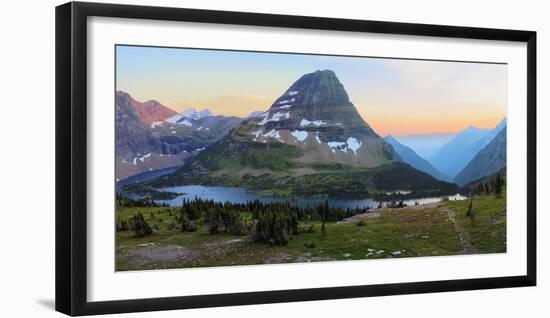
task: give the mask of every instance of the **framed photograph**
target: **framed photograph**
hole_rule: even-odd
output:
[[[536,285],[536,32],[526,31],[170,8],[72,2],[56,7],[56,310],[71,315],[85,315],[481,289]]]

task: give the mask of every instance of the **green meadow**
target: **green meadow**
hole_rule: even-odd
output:
[[[381,208],[333,220],[316,217],[303,217],[293,225],[294,230],[285,231],[285,244],[261,241],[252,233],[256,222],[253,214],[247,211],[237,212],[240,227],[238,231],[220,231],[212,233],[211,215],[197,214],[192,222],[183,217],[181,207],[116,207],[116,224],[129,223],[140,213],[151,232],[143,236],[130,229],[122,228],[116,231],[116,271],[241,265],[372,259],[493,253],[506,253],[506,196],[505,191],[500,195],[476,195],[472,200],[446,201],[428,205],[420,205],[397,208]],[[182,231],[183,226],[190,223],[194,224],[192,230]]]

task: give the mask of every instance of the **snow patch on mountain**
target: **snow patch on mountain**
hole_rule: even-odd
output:
[[[306,131],[296,130],[291,133],[298,141],[302,142],[307,138],[308,134],[308,132]]]
[[[347,147],[351,150],[357,155],[357,151],[361,146],[361,142],[356,139],[357,138],[349,137],[346,142],[347,143]]]
[[[133,164],[136,165],[137,165],[137,160],[141,161],[142,162],[147,158],[151,156],[151,153],[149,153],[141,157],[135,157],[133,160]]]
[[[343,151],[347,153],[352,150],[354,154],[357,155],[357,150],[361,147],[362,143],[360,141],[353,137],[349,137],[346,141],[335,141],[327,142],[327,144],[331,149],[334,154],[337,150]]]
[[[183,124],[183,125],[191,127],[193,124],[189,121],[186,119],[185,119],[182,121],[177,123]]]
[[[182,119],[187,118],[193,120],[197,120],[201,118],[206,117],[214,116],[214,114],[212,113],[207,109],[197,112],[194,108],[191,108],[187,109],[182,112],[165,119],[165,123],[166,122],[174,124],[183,124],[188,126],[189,121],[187,120],[182,121]]]
[[[207,109],[206,108],[201,111],[197,111],[193,108],[189,108],[180,113],[183,117],[185,117],[190,118],[196,120],[205,117],[214,116],[214,114]]]
[[[331,149],[334,154],[336,150],[342,150],[347,152],[346,143],[347,142],[341,142],[334,141],[330,142],[327,142],[327,144]]]
[[[281,138],[278,130],[273,129],[267,133],[263,135],[265,137],[279,139],[277,140],[281,141]]]
[[[315,137],[318,143],[321,144],[322,143],[319,137],[319,132],[315,132]]]
[[[290,113],[288,112],[278,112],[272,115],[269,113],[268,113],[260,123],[257,124],[260,125],[264,125],[269,122],[276,122],[280,121],[281,118],[285,119],[289,119],[290,117]],[[271,115],[271,119],[269,119],[270,115]]]
[[[183,118],[184,117],[180,114],[175,114],[177,115],[174,115],[166,119],[165,122],[172,123],[172,124],[176,124],[179,120]]]
[[[311,126],[311,125],[319,127],[319,126],[327,124],[327,122],[326,121],[320,120],[310,121],[306,119],[302,119],[300,123],[300,126]]]
[[[252,131],[252,135],[253,135],[256,137],[252,140],[256,141],[256,140],[260,135],[261,137],[262,131],[262,129],[259,129],[257,130],[253,132]]]
[[[150,127],[153,128],[157,127],[158,126],[162,126],[163,122],[161,121],[157,121],[152,123],[151,123]]]

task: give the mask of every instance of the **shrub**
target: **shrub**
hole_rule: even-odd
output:
[[[182,215],[181,231],[184,232],[193,232],[197,231],[198,227],[191,221],[188,219],[186,215]]]
[[[309,233],[314,233],[315,231],[314,224],[311,224],[311,226],[310,224],[304,232]]]
[[[362,218],[360,221],[356,223],[356,226],[361,227],[366,225],[366,223]]]
[[[128,231],[129,229],[129,225],[127,221],[119,219],[119,223],[118,221],[116,225],[116,230],[117,232],[124,231]]]
[[[174,220],[172,220],[169,224],[169,229],[173,230],[177,228],[177,222]]]
[[[152,229],[149,225],[145,220],[142,214],[143,213],[139,213],[130,218],[130,223],[129,221],[130,229],[134,231],[136,236],[139,237],[144,237],[152,234]]]

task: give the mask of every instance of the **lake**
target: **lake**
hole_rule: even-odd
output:
[[[251,201],[258,200],[263,203],[288,202],[290,205],[304,208],[307,207],[314,207],[323,204],[326,200],[331,206],[344,209],[351,208],[376,208],[379,202],[369,198],[359,199],[304,198],[296,199],[263,195],[245,190],[241,188],[216,186],[186,185],[187,186],[170,187],[157,190],[167,192],[182,193],[177,198],[169,200],[156,200],[157,203],[165,203],[172,206],[177,206],[181,205],[183,199],[193,200],[197,197],[206,200],[213,200],[217,202],[245,203]],[[415,201],[421,204],[433,203],[441,201],[443,197],[431,197],[429,198],[423,198],[404,200],[404,203],[408,205],[415,205]],[[465,200],[467,197],[457,194],[453,196],[448,196],[449,200]]]

